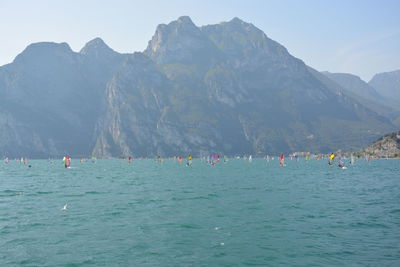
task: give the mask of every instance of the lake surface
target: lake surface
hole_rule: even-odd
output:
[[[268,162],[262,159],[255,159],[251,162],[235,159],[212,166],[196,159],[190,168],[171,159],[158,164],[155,160],[134,160],[132,164],[116,159],[81,162],[73,160],[71,169],[65,169],[60,161],[30,160],[31,168],[19,163],[0,164],[0,266],[285,266],[289,265],[312,266],[330,265],[377,266],[400,266],[400,160],[359,161],[344,170],[328,165],[326,160],[287,161],[287,167],[280,167],[277,160]]]

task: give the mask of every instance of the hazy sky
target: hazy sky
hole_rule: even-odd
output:
[[[360,76],[367,81],[376,73],[400,69],[400,0],[280,0],[276,1],[260,0],[185,0],[146,0],[142,1],[114,0],[107,1],[95,0],[0,0],[0,66],[10,62],[30,43],[44,41],[67,42],[74,51],[79,51],[89,40],[100,36],[110,47],[119,52],[143,51],[159,23],[168,23],[183,15],[189,15],[197,26],[214,24],[237,17],[253,24],[262,30],[271,38],[285,46],[291,54],[303,60],[307,64],[319,70],[327,70],[333,72],[349,72]]]

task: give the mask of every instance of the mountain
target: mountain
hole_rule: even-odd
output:
[[[339,73],[321,72],[323,74],[334,82],[339,86],[337,90],[343,91],[348,95],[352,97],[365,106],[379,114],[386,117],[392,121],[395,121],[400,115],[400,109],[396,109],[392,102],[392,100],[383,96],[376,91],[373,87],[359,78],[358,76],[346,73]]]
[[[80,68],[79,56],[71,50],[67,44],[43,43],[37,43],[29,46],[19,55],[15,59],[13,63],[3,66],[0,70],[1,98],[1,115],[2,119],[0,123],[1,135],[5,138],[1,138],[0,145],[5,154],[17,154],[22,155],[26,154],[35,156],[53,154],[60,148],[68,147],[71,153],[89,152],[88,142],[89,138],[87,134],[88,126],[94,120],[89,116],[93,112],[94,106],[90,96],[95,94],[94,89],[81,73]]]
[[[311,74],[304,63],[290,55],[284,47],[269,38],[253,25],[236,18],[229,22],[197,28],[188,17],[181,17],[176,21],[158,26],[156,32],[144,53],[154,62],[170,82],[172,86],[161,86],[168,90],[165,106],[160,105],[157,115],[160,119],[157,124],[142,126],[141,131],[147,131],[153,138],[152,144],[146,144],[148,150],[174,154],[183,151],[189,153],[220,151],[231,154],[238,153],[275,153],[279,151],[310,150],[319,151],[342,147],[354,148],[383,129],[392,127],[388,121],[358,104],[354,107],[355,101],[347,96],[334,93]],[[125,102],[131,114],[141,114],[136,103]],[[124,147],[129,147],[131,152],[135,151],[135,146],[125,145],[124,137],[114,137],[114,142],[122,142]],[[133,123],[127,123],[128,119],[121,119],[120,128],[127,128]],[[121,84],[135,84],[127,81],[129,76],[118,79]],[[116,136],[108,126],[108,136]],[[123,99],[116,89],[114,97]],[[164,118],[172,118],[167,123]],[[138,90],[132,87],[131,92]]]
[[[286,48],[269,38],[258,28],[237,18],[215,25],[197,27],[189,17],[180,17],[176,21],[159,25],[146,50],[129,54],[120,54],[112,50],[99,38],[92,40],[78,53],[72,51],[67,44],[41,43],[30,45],[11,63],[0,68],[0,94],[6,96],[0,100],[0,153],[11,156],[29,155],[33,157],[61,156],[65,153],[75,156],[116,156],[125,155],[142,156],[190,154],[196,155],[207,154],[214,151],[225,154],[260,154],[299,151],[328,152],[339,149],[348,150],[357,150],[383,134],[396,129],[389,120],[363,105],[358,99],[345,91],[336,90],[338,85],[288,53]]]
[[[370,80],[368,84],[374,88],[376,89],[376,91],[388,99],[391,99],[396,107],[400,109],[400,70],[396,70],[396,71],[381,73],[374,75],[374,77]]]
[[[29,46],[11,63],[0,68],[0,91],[2,95],[0,113],[0,132],[3,137],[0,141],[0,147],[3,154],[16,156],[23,155],[38,157],[59,156],[67,152],[76,155],[87,155],[91,153],[94,140],[93,129],[99,117],[105,90],[105,85],[111,74],[110,67],[116,64],[108,58],[106,62],[102,56],[96,58],[95,47],[85,49],[86,53],[74,53],[66,43],[37,43]],[[100,50],[101,55],[105,54],[105,50]],[[117,57],[121,56],[116,52]]]
[[[205,36],[198,27],[196,27],[189,17],[183,16],[167,25],[163,24],[158,26],[155,33],[144,52],[149,57],[158,64],[174,64],[178,63],[191,65],[196,63],[207,66],[215,59],[218,59],[221,54],[212,42],[207,38]]]
[[[364,153],[365,152],[372,155],[382,157],[389,157],[391,158],[396,157],[400,157],[400,132],[393,132],[382,137],[369,146],[364,149]]]
[[[344,73],[337,73],[323,72],[323,74],[334,81],[347,90],[354,94],[367,100],[378,101],[385,101],[385,98],[380,95],[374,88],[367,83],[362,80],[357,76],[352,74]]]

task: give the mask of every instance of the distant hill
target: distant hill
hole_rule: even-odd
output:
[[[369,86],[370,85],[376,89],[376,91],[388,99],[389,99],[388,104],[393,108],[398,111],[400,111],[400,69],[395,71],[376,74],[369,82]],[[400,115],[397,111],[395,118],[391,118],[395,125],[400,126]]]
[[[338,90],[344,91],[348,95],[354,98],[359,102],[381,115],[385,116],[395,123],[396,119],[400,116],[400,108],[397,108],[392,99],[384,96],[377,92],[377,90],[367,83],[362,80],[358,76],[346,73],[338,73],[322,72],[324,75],[339,85],[340,89]]]
[[[371,86],[365,82],[359,77],[355,75],[346,73],[333,73],[325,71],[326,72],[321,72],[326,76],[334,81],[347,90],[356,95],[368,100],[377,101],[385,101],[386,99],[381,95]]]
[[[388,99],[392,100],[393,105],[394,105],[398,108],[400,108],[400,70],[396,70],[396,71],[380,73],[375,75],[374,76],[369,82],[368,84],[374,88],[375,88],[378,93],[382,95]]]
[[[366,148],[365,147],[364,152],[377,156],[382,157],[400,157],[400,132],[393,132],[393,133],[385,135]]]
[[[58,157],[68,153],[73,156],[118,156],[125,155],[142,156],[190,154],[199,155],[214,152],[225,154],[254,154],[258,155],[297,151],[328,152],[338,150],[358,150],[384,133],[396,130],[395,126],[386,118],[365,105],[350,93],[336,89],[337,84],[305,65],[303,61],[290,55],[285,47],[270,39],[258,28],[237,18],[219,24],[197,27],[189,17],[181,17],[175,21],[158,26],[144,53],[120,54],[112,50],[99,38],[92,40],[78,53],[72,51],[66,43],[37,43],[29,46],[9,64],[0,67],[0,144],[0,153],[5,156]]]

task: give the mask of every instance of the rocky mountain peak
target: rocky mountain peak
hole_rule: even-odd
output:
[[[231,58],[236,61],[235,65],[240,66],[251,66],[258,69],[261,65],[272,64],[280,64],[286,66],[295,64],[297,66],[297,62],[295,62],[288,52],[285,47],[267,37],[264,32],[253,25],[253,24],[245,22],[235,16],[231,21],[223,22],[219,24],[203,26],[201,29],[203,33],[209,37],[218,48]]]
[[[374,81],[375,80],[383,79],[387,77],[393,78],[397,80],[396,81],[400,82],[400,70],[396,70],[394,71],[386,72],[375,74],[371,80],[368,82],[370,83]]]
[[[189,16],[182,16],[178,18],[177,21],[178,23],[182,24],[191,25],[195,26],[193,22]]]
[[[88,56],[92,56],[97,57],[103,56],[107,54],[112,54],[117,53],[109,47],[102,39],[98,37],[86,43],[84,47],[80,50],[80,54]]]
[[[232,29],[241,29],[247,31],[254,31],[260,34],[264,35],[264,33],[259,29],[252,24],[244,21],[237,17],[234,17],[234,18],[227,22],[223,22],[219,25],[222,25],[226,27],[230,27]]]
[[[244,21],[237,17],[235,17],[231,19],[232,20],[228,22],[230,23],[241,24],[249,24],[245,22]]]
[[[50,58],[62,56],[73,53],[73,52],[68,44],[64,42],[63,43],[47,42],[39,42],[28,45],[15,59],[14,62],[18,62],[25,61],[34,60],[36,59],[41,60],[45,58]]]
[[[180,16],[177,20],[170,22],[168,25],[164,24],[159,24],[152,39],[149,43],[148,49],[150,48],[152,52],[155,52],[163,46],[172,41],[178,37],[184,35],[194,35],[200,30],[196,26],[188,16]]]
[[[61,50],[68,51],[72,51],[69,45],[65,42],[60,43],[50,42],[39,42],[28,45],[27,48],[22,52],[31,52],[31,51],[35,52],[39,50],[49,49],[50,50],[56,50],[63,51]]]
[[[192,21],[189,16],[183,16],[168,24],[160,24],[157,28],[155,34],[149,42],[148,46],[144,52],[148,56],[158,63],[165,64],[165,63],[178,62],[182,63],[193,62],[201,57],[205,57],[203,53],[212,51],[213,54],[217,48],[213,44]]]

